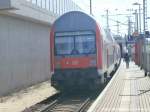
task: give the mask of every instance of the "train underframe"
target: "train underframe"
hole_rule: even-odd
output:
[[[52,75],[51,80],[51,85],[57,89],[58,90],[65,90],[70,88],[73,89],[79,88],[84,89],[88,89],[92,90],[97,89],[103,87],[103,83],[101,83],[101,77],[98,73],[96,68],[90,68],[86,69],[69,69],[59,70],[55,70],[55,73]]]

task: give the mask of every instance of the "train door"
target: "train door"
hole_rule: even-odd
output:
[[[146,53],[145,51],[146,57],[146,68],[147,72],[150,72],[150,40],[148,38],[146,41],[146,45],[145,43],[146,47]]]
[[[109,52],[108,47],[106,51],[107,53],[106,52],[107,56],[106,55],[107,59],[107,68],[109,68]]]
[[[107,64],[107,49],[106,45],[107,47],[106,43],[104,43],[103,54],[103,66],[104,70],[106,70],[108,65]]]
[[[115,46],[113,46],[113,63],[117,63],[115,62],[117,58]]]

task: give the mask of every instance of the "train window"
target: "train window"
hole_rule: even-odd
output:
[[[75,39],[75,46],[79,53],[81,54],[94,53],[95,51],[95,36],[93,35],[83,35],[79,36],[76,36]]]
[[[55,34],[55,54],[58,55],[72,55],[87,54],[91,54],[95,53],[96,49],[95,40],[95,34],[94,36],[93,32],[87,31],[83,31],[85,32],[60,32]]]
[[[69,36],[67,37],[59,37],[55,38],[55,52],[58,56],[59,55],[71,54],[72,50],[73,52],[74,46],[74,38]]]

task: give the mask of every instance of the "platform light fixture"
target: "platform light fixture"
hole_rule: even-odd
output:
[[[136,2],[131,5],[135,5],[139,6],[139,31],[141,35],[141,4],[137,2]]]

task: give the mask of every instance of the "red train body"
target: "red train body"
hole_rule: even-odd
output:
[[[142,69],[145,71],[145,76],[147,76],[148,72],[150,75],[150,36],[148,35],[143,36],[145,35],[143,35],[139,35],[141,36],[137,37],[135,44],[135,55],[134,60],[136,65],[137,65]]]
[[[134,60],[136,65],[141,66],[142,66],[142,48],[144,47],[142,47],[144,43],[144,42],[143,38],[139,38],[136,40],[135,47],[135,55],[133,56],[135,56]]]
[[[71,87],[96,87],[97,85],[101,85],[105,83],[107,77],[110,77],[111,72],[116,70],[120,60],[120,48],[119,46],[112,37],[109,32],[110,31],[103,30],[92,17],[82,12],[76,11],[72,11],[74,12],[69,12],[63,15],[55,21],[55,22],[52,27],[50,39],[51,67],[52,76],[51,81],[52,86],[53,86],[57,89],[63,89]]]

